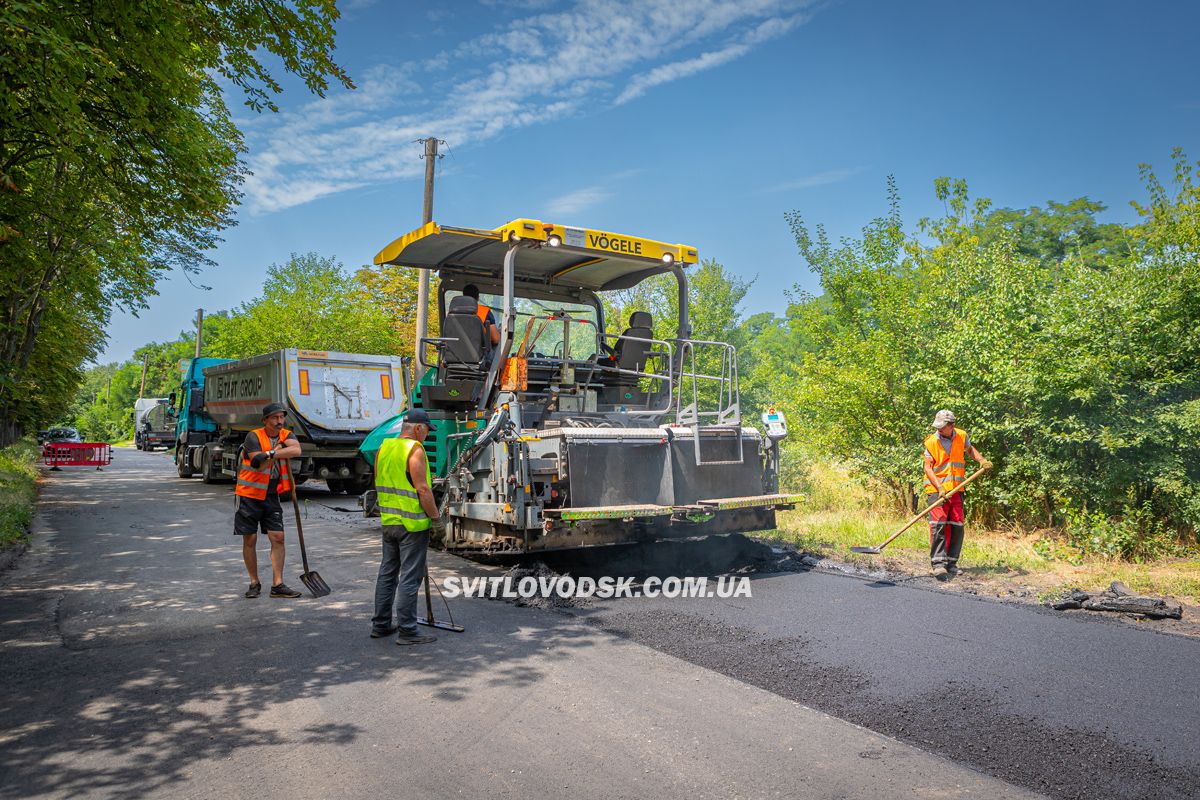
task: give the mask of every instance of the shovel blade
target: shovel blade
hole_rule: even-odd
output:
[[[883,551],[879,547],[867,546],[856,546],[849,548],[852,552],[868,554],[879,554]]]
[[[313,597],[321,597],[329,595],[332,591],[330,587],[318,573],[314,571],[309,571],[300,575],[300,579],[302,583],[309,591]]]

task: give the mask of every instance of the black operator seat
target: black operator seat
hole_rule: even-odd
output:
[[[648,341],[637,341],[623,338],[618,340],[616,351],[616,360],[618,369],[644,372],[651,345]],[[623,332],[622,337],[634,337],[640,339],[651,339],[653,321],[650,312],[636,311],[631,314],[628,328]],[[623,383],[634,383],[638,380],[636,376],[622,375],[619,380]]]
[[[477,300],[467,296],[459,296],[451,299],[442,327],[442,337],[455,340],[446,343],[442,351],[442,365],[447,376],[478,373],[485,369],[490,346],[483,323],[477,313]]]

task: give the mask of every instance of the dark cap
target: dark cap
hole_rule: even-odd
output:
[[[420,424],[425,425],[432,430],[436,430],[436,428],[432,423],[427,413],[424,409],[414,408],[407,413],[404,419],[405,424]]]
[[[262,411],[262,418],[264,419],[274,414],[281,412],[286,414],[287,410],[286,406],[280,403],[274,402],[265,406]]]

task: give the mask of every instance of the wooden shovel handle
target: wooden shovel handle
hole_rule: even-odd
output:
[[[879,546],[879,550],[888,545],[922,518],[938,507],[945,503],[951,496],[963,490],[970,483],[986,471],[987,467],[981,467],[963,482],[947,492],[945,496],[918,513],[910,519],[895,533]]]
[[[302,561],[305,575],[310,571],[308,565],[305,545],[302,528],[300,511],[297,496],[297,486],[293,475],[290,470],[290,466],[287,459],[281,459],[281,469],[287,473],[291,486],[290,495],[295,514],[297,534],[301,552]]]

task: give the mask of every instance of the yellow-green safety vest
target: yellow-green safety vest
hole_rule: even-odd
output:
[[[421,443],[408,438],[394,438],[383,441],[376,457],[375,484],[382,525],[403,525],[408,531],[415,532],[430,530],[432,522],[421,507],[418,495],[408,476],[407,469],[408,460],[414,447],[422,447]],[[426,486],[433,486],[429,464],[426,459]]]

